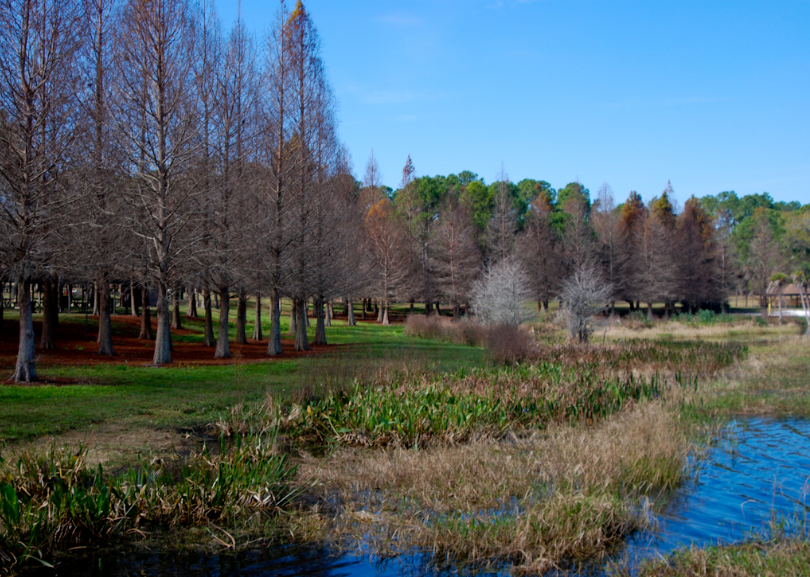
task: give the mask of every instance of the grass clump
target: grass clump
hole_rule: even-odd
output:
[[[97,468],[88,467],[86,450],[51,449],[44,456],[25,453],[0,468],[0,557],[8,567],[34,559],[44,563],[59,552],[75,547],[96,544],[147,530],[224,524],[248,523],[264,516],[275,514],[290,503],[297,493],[291,484],[297,472],[287,456],[275,450],[275,434],[238,437],[229,445],[222,439],[218,453],[205,448],[178,462],[157,461],[111,475],[106,473],[100,464]]]
[[[672,576],[697,577],[803,577],[810,575],[810,540],[803,538],[780,538],[766,541],[760,540],[746,542],[741,544],[702,548],[691,548],[676,553],[667,559],[645,565],[638,574],[644,577],[668,577]]]

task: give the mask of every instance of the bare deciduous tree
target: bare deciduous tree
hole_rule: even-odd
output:
[[[81,12],[76,2],[68,0],[4,0],[0,8],[0,66],[0,108],[4,112],[0,134],[0,174],[2,181],[3,262],[7,263],[9,275],[17,280],[20,315],[19,348],[13,381],[31,382],[36,380],[31,292],[31,279],[46,272],[51,263],[49,244],[65,224],[64,212],[70,205],[70,189],[65,175],[69,154],[78,126],[78,98],[83,92],[80,86],[76,58],[79,47],[78,26]]]
[[[564,304],[562,311],[572,339],[576,339],[582,343],[587,343],[591,330],[589,323],[591,318],[596,314],[604,310],[612,292],[612,288],[601,277],[594,267],[587,267],[574,271],[573,275],[563,283],[560,297]]]
[[[121,23],[120,93],[118,100],[123,108],[117,130],[128,139],[132,166],[137,167],[132,197],[142,217],[131,223],[135,231],[147,240],[149,272],[158,288],[157,316],[158,320],[153,363],[158,364],[172,363],[169,305],[168,301],[170,290],[174,284],[179,259],[185,256],[192,244],[189,239],[179,242],[189,221],[189,199],[196,191],[196,184],[183,174],[196,151],[196,109],[194,79],[194,43],[196,36],[194,15],[188,0],[128,0]],[[128,122],[133,118],[143,118],[143,124]]]
[[[528,310],[526,304],[532,297],[529,281],[518,262],[507,258],[490,267],[474,285],[471,304],[478,318],[484,323],[490,325],[506,325],[517,326],[534,318],[535,314]]]

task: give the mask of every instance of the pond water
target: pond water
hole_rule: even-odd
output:
[[[790,520],[810,515],[810,420],[790,419],[741,419],[729,425],[722,441],[708,451],[702,460],[694,464],[697,472],[695,478],[670,496],[668,503],[656,516],[656,529],[633,535],[615,559],[623,559],[632,566],[634,560],[667,553],[681,546],[726,543],[742,540],[763,529],[773,518]],[[281,548],[253,550],[241,553],[204,556],[135,552],[121,552],[114,555],[92,556],[47,572],[48,575],[71,576],[120,577],[136,575],[190,577],[248,576],[253,577],[318,575],[354,577],[408,575],[462,575],[469,572],[462,567],[436,567],[427,555],[415,554],[382,561],[368,555],[332,555],[328,549],[290,546]],[[583,569],[582,574],[599,574],[602,568],[591,566]]]

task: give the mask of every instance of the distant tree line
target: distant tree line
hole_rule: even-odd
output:
[[[609,184],[602,184],[594,198],[582,184],[574,181],[557,191],[545,180],[524,179],[514,184],[502,169],[498,180],[490,184],[471,171],[444,176],[414,178],[413,162],[408,158],[400,187],[395,190],[378,185],[379,172],[372,154],[361,193],[370,212],[365,225],[372,237],[384,228],[392,240],[381,254],[396,267],[377,266],[377,296],[385,303],[395,300],[425,303],[427,312],[447,302],[456,316],[473,297],[473,284],[481,274],[505,259],[520,263],[538,308],[548,309],[549,301],[559,297],[566,281],[577,273],[596,278],[609,289],[607,300],[612,313],[617,301],[627,301],[632,312],[646,305],[646,314],[652,315],[652,303],[662,303],[665,316],[673,315],[677,305],[690,312],[705,308],[723,311],[731,294],[757,294],[764,306],[768,285],[781,275],[804,284],[810,272],[810,205],[775,202],[767,193],[738,197],[732,191],[702,198],[690,197],[680,209],[673,204],[674,192],[669,182],[660,194],[645,201],[633,190],[623,202],[617,204]]]

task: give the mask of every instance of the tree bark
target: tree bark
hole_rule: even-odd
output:
[[[131,312],[131,316],[136,317],[140,316],[137,296],[138,294],[138,290],[135,282],[131,280],[130,283],[130,296]]]
[[[94,285],[93,294],[93,309],[92,316],[99,316],[100,311],[99,310],[99,300],[98,287]]]
[[[42,349],[51,350],[56,349],[55,342],[55,328],[58,321],[58,289],[52,279],[46,278],[43,283],[43,313],[42,332],[40,344]]]
[[[295,336],[297,332],[299,316],[297,309],[298,303],[296,298],[291,299],[288,333],[291,336]]]
[[[153,359],[153,364],[157,365],[168,364],[172,363],[172,350],[170,324],[171,320],[170,315],[168,297],[168,286],[165,282],[161,281],[158,285],[157,318],[157,332],[155,342],[155,349]]]
[[[270,308],[271,314],[271,331],[268,344],[267,356],[278,356],[282,354],[281,339],[281,327],[280,323],[281,313],[281,308],[280,295],[277,289],[271,289],[271,304]]]
[[[325,320],[324,322],[325,326],[330,327],[332,326],[332,305],[331,301],[326,301],[325,308]],[[317,340],[317,334],[316,336],[316,342]],[[324,339],[325,342],[325,336]]]
[[[212,347],[216,346],[216,340],[214,336],[213,326],[212,305],[211,292],[207,289],[203,289],[204,313],[204,346],[208,347]]]
[[[361,318],[362,320],[366,320],[366,308],[367,310],[366,298],[362,299],[361,308]]]
[[[105,279],[101,279],[98,284],[99,290],[100,313],[99,320],[98,336],[97,340],[99,345],[98,355],[110,356],[115,355],[112,340],[112,332],[110,312],[110,306],[112,299],[110,292],[110,284]]]
[[[179,288],[175,288],[172,292],[172,317],[171,328],[175,330],[181,330],[182,326],[180,302],[180,292]]]
[[[19,345],[16,365],[12,380],[21,383],[31,383],[37,380],[35,365],[35,351],[32,304],[31,299],[31,288],[28,279],[20,277],[18,281],[17,292],[20,313],[19,318]]]
[[[141,286],[142,310],[140,331],[138,339],[143,340],[153,340],[154,338],[151,321],[150,309],[149,292],[148,288],[144,283]]]
[[[314,300],[314,304],[316,319],[316,328],[315,337],[313,341],[314,345],[327,345],[325,328],[326,324],[325,315],[328,319],[329,314],[328,307],[325,314],[324,309],[324,299],[319,297]]]
[[[247,322],[247,295],[240,289],[238,296],[236,327],[236,342],[239,344],[247,344],[246,328]]]
[[[347,296],[346,298],[347,308],[347,318],[348,326],[356,326],[356,322],[353,305],[353,302],[351,298]]]
[[[380,303],[375,303],[375,306],[377,314],[377,322],[383,323],[384,318],[387,318],[385,312],[386,314],[386,307],[379,304]]]
[[[302,299],[295,299],[298,306],[296,307],[297,317],[297,328],[295,336],[295,351],[309,351],[310,349],[306,327],[307,327],[307,303]]]
[[[191,289],[187,291],[188,293],[188,311],[187,316],[190,318],[198,318],[197,302],[196,293],[196,289]]]
[[[230,299],[228,287],[219,287],[220,305],[220,313],[216,349],[214,358],[231,358],[229,347],[229,315]]]
[[[261,318],[262,306],[261,297],[258,293],[256,296],[255,316],[254,323],[253,339],[256,343],[263,340],[262,327],[262,322]]]
[[[382,318],[381,320],[381,324],[386,326],[390,325],[389,314],[389,308],[387,304],[384,304],[380,309]]]

